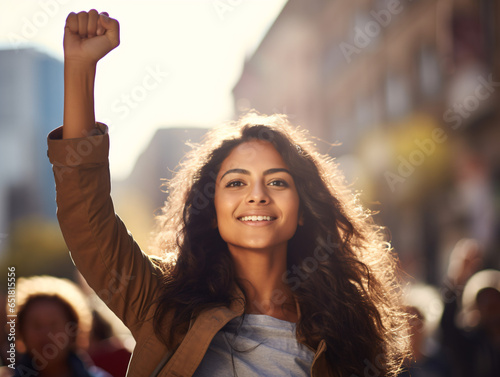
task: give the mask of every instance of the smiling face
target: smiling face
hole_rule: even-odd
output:
[[[214,201],[219,232],[223,240],[228,244],[229,250],[233,252],[239,249],[278,250],[286,250],[287,242],[295,233],[299,220],[299,198],[294,181],[282,157],[270,143],[258,140],[243,143],[234,148],[222,164],[217,177]]]

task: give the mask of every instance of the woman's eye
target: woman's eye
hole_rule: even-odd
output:
[[[227,182],[226,187],[239,187],[243,185],[243,182],[241,181],[232,181],[228,183]]]
[[[274,186],[283,187],[287,187],[289,186],[287,182],[282,180],[275,180],[271,182],[270,181],[269,185]]]

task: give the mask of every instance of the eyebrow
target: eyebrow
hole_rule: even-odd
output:
[[[228,174],[233,173],[237,173],[246,175],[250,175],[251,174],[249,170],[238,168],[234,168],[236,169],[231,169],[227,171],[221,176],[220,180],[221,180]],[[291,175],[290,171],[284,168],[272,168],[264,171],[263,176],[280,172],[284,172],[289,174],[291,177]]]

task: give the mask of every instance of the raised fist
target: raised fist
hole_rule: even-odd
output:
[[[64,36],[64,55],[66,61],[71,60],[79,61],[85,63],[96,63],[104,56],[113,49],[119,45],[119,24],[117,20],[110,18],[106,12],[98,13],[94,8],[88,12],[70,13],[66,20]]]

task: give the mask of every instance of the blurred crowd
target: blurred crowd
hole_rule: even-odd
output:
[[[125,377],[131,353],[130,349],[134,346],[130,342],[131,337],[121,323],[94,294],[80,277],[76,278],[80,285],[69,280],[45,275],[18,279],[16,286],[16,301],[15,306],[17,317],[7,316],[8,306],[2,304],[1,316],[8,325],[1,328],[0,355],[1,359],[0,376],[34,376],[117,377]],[[15,354],[11,349],[12,340],[15,336]],[[9,321],[16,323],[13,331],[9,325]]]
[[[500,367],[500,271],[493,269],[483,269],[486,258],[477,241],[472,239],[462,239],[457,243],[450,256],[446,276],[444,276],[440,287],[420,284],[410,284],[406,296],[407,311],[413,315],[411,322],[411,344],[413,351],[413,359],[406,362],[406,371],[400,376],[424,377],[491,377],[499,375]]]
[[[9,350],[12,332],[8,325],[2,328],[0,351],[1,361],[0,376],[50,376],[117,377],[125,376],[133,345],[130,334],[95,295],[79,274],[75,279],[79,284],[63,279],[50,276],[36,276],[18,279],[15,328],[15,357]],[[405,371],[399,376],[426,377],[497,377],[500,370],[500,271],[493,269],[483,269],[485,264],[484,253],[475,239],[462,239],[456,245],[450,256],[447,271],[439,287],[409,281],[405,293],[405,305],[412,318],[410,322],[413,358],[405,361]],[[375,376],[377,371],[367,366],[365,376]],[[7,305],[2,305],[4,322],[8,324]]]

